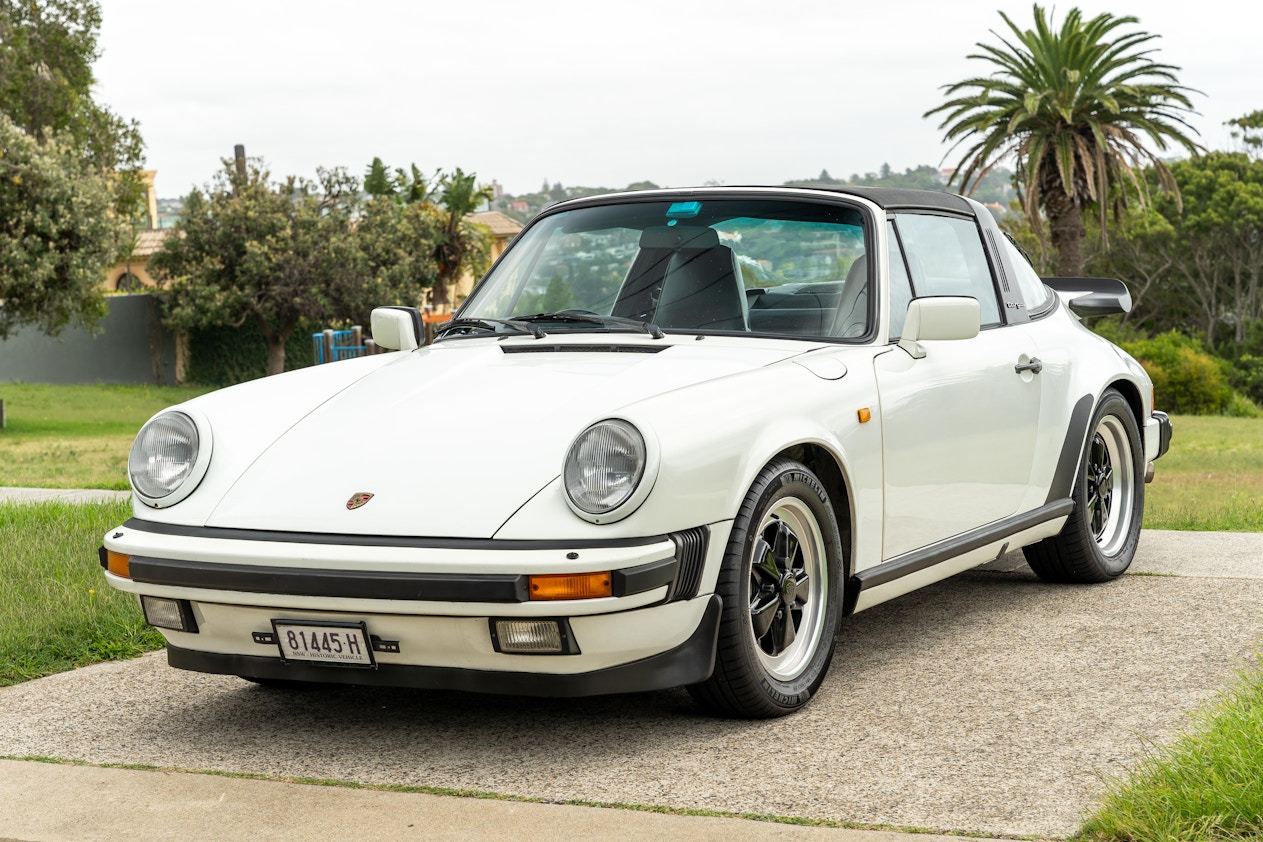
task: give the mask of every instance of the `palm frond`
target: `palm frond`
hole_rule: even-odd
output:
[[[1139,29],[1136,16],[1102,13],[1086,19],[1079,9],[1071,9],[1058,23],[1040,4],[1033,4],[1033,24],[1025,28],[1001,11],[1004,26],[990,31],[995,43],[979,42],[969,58],[989,65],[991,72],[943,86],[945,101],[923,115],[941,119],[938,127],[952,144],[945,158],[957,156],[956,177],[967,190],[1000,162],[1013,159],[1022,209],[1042,237],[1040,210],[1053,194],[1065,196],[1079,209],[1095,204],[1104,215],[1109,203],[1148,202],[1148,184],[1139,174],[1145,165],[1154,167],[1160,189],[1174,190],[1175,182],[1150,149],[1181,148],[1193,153],[1199,150],[1188,118],[1193,112],[1191,96],[1200,92],[1178,84],[1178,67],[1155,59],[1157,36]]]

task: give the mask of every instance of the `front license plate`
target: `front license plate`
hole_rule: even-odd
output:
[[[275,636],[283,658],[289,661],[317,662],[338,665],[361,667],[374,667],[375,663],[365,623],[273,620]]]

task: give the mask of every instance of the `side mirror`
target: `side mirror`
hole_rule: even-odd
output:
[[[910,302],[907,315],[899,345],[916,359],[925,357],[925,350],[919,343],[924,340],[961,340],[974,338],[980,330],[980,309],[978,301],[971,297],[940,296],[914,299]]]
[[[390,306],[374,308],[371,314],[371,328],[373,340],[378,346],[391,350],[412,350],[420,347],[424,331],[421,311],[416,308]]]

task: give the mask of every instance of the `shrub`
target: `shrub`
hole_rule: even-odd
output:
[[[1263,404],[1263,357],[1248,353],[1240,355],[1233,363],[1232,385],[1257,404]]]
[[[1233,391],[1230,399],[1222,414],[1230,417],[1241,418],[1258,418],[1263,417],[1263,410],[1249,398],[1237,391]]]
[[[1172,413],[1204,415],[1225,413],[1232,402],[1234,394],[1225,370],[1229,365],[1217,360],[1204,350],[1200,343],[1175,331],[1171,331],[1150,339],[1125,343],[1122,347],[1139,361],[1153,380],[1158,407]]]

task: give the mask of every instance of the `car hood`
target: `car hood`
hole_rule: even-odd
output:
[[[208,526],[324,533],[490,538],[514,513],[560,474],[566,449],[586,426],[647,398],[769,365],[812,349],[810,343],[708,337],[704,343],[689,338],[588,343],[548,340],[455,340],[413,352],[367,374],[300,419],[246,466],[205,522]],[[373,495],[366,504],[350,509],[353,495]]]

